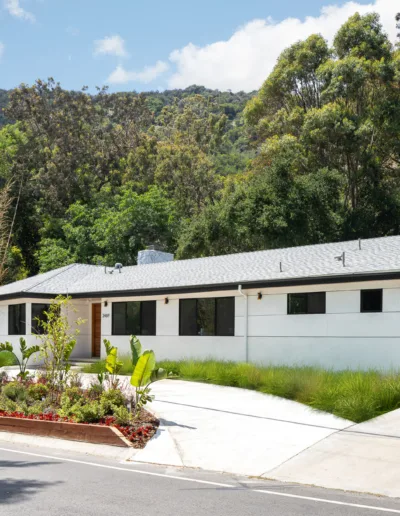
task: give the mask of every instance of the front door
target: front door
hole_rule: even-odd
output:
[[[101,339],[101,303],[93,303],[92,306],[92,357],[100,357]]]

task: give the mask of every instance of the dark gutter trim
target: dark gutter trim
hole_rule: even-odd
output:
[[[136,297],[175,294],[181,294],[231,290],[236,291],[240,283],[244,289],[271,288],[289,286],[301,286],[339,283],[362,282],[382,280],[400,279],[400,271],[394,271],[392,272],[343,275],[280,279],[258,281],[252,282],[245,282],[191,286],[186,286],[163,288],[109,291],[105,291],[78,293],[73,294],[59,293],[63,295],[68,295],[74,299],[89,298]],[[16,299],[21,298],[30,298],[53,299],[57,294],[21,292],[17,293],[0,295],[0,300]]]

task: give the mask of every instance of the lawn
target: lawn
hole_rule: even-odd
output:
[[[159,361],[158,366],[175,373],[181,379],[249,389],[278,396],[303,403],[311,407],[325,411],[356,422],[362,422],[400,407],[400,372],[383,374],[378,371],[359,372],[355,371],[333,371],[309,367],[260,367],[252,364],[211,361],[183,361]],[[120,357],[123,364],[119,374],[130,374],[132,369],[130,357]],[[97,372],[102,366],[102,362],[85,366],[84,372]]]

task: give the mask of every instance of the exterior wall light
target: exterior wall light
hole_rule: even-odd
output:
[[[167,296],[164,300],[164,304],[168,304],[169,302],[169,300]]]
[[[107,307],[108,305],[108,301],[104,301],[104,307]]]
[[[257,295],[257,299],[260,300],[262,299],[262,294],[260,291]]]

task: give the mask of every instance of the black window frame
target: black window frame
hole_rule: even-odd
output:
[[[287,294],[287,315],[319,315],[326,314],[326,291],[320,291],[318,292],[305,292],[291,293]],[[301,297],[305,296],[305,312],[295,312],[291,311],[291,297]],[[323,296],[322,307],[321,311],[310,311],[310,297],[318,295]]]
[[[12,304],[8,305],[8,335],[26,335],[26,303],[20,303],[16,304]],[[21,311],[19,317],[19,321],[15,323],[18,327],[18,330],[24,330],[22,331],[11,331],[11,327],[14,325],[15,321],[11,320],[13,319],[12,312],[18,306]]]
[[[179,300],[179,336],[197,336],[202,337],[207,336],[212,337],[216,336],[221,337],[231,337],[235,336],[235,296],[226,296],[228,297],[204,298],[187,298]],[[213,323],[214,329],[214,333],[205,335],[200,333],[199,320],[199,312],[198,310],[199,302],[204,300],[209,300],[214,302],[214,319]],[[218,317],[219,306],[219,301],[228,301],[232,304],[232,314],[230,315],[232,318],[232,332],[225,332],[219,331]],[[196,302],[195,311],[196,324],[189,325],[193,327],[196,326],[196,333],[189,333],[182,331],[183,323],[182,310],[183,312],[183,306],[185,302],[192,302]]]
[[[383,311],[383,289],[364,289],[360,290],[360,313],[382,313]],[[379,292],[380,294],[380,298],[379,309],[373,309],[371,310],[365,309],[364,302],[365,304],[365,299],[363,299],[363,295],[372,292]]]
[[[32,303],[31,306],[31,333],[34,334],[39,335],[44,334],[44,328],[40,325],[38,323],[37,319],[38,315],[33,313],[34,311],[34,307],[39,307],[39,306],[43,307],[41,310],[41,315],[43,315],[43,312],[49,312],[50,306],[50,304],[46,303]],[[44,316],[41,320],[45,320]]]
[[[157,332],[157,302],[154,300],[147,301],[132,301],[112,302],[112,311],[111,318],[112,316],[111,327],[111,334],[114,336],[129,336],[133,334],[140,336],[156,336]],[[116,331],[114,314],[116,305],[126,305],[129,303],[139,303],[139,327],[138,325],[139,332],[132,333],[127,330],[121,331]],[[154,318],[152,327],[152,331],[148,333],[142,333],[144,325],[143,322],[144,315],[143,306],[145,304],[152,304],[154,309]],[[125,322],[125,328],[128,326]]]

